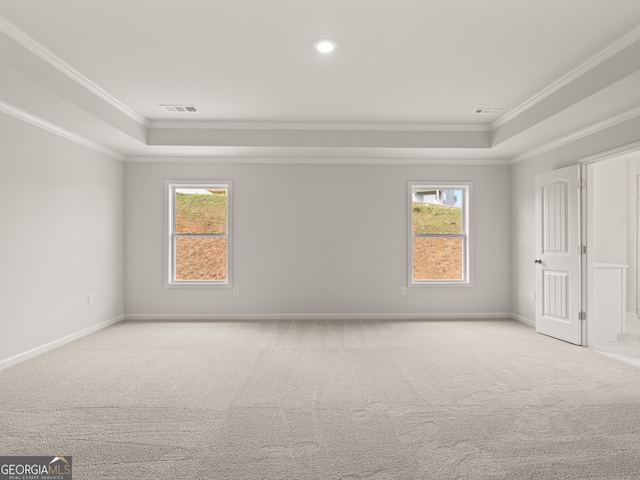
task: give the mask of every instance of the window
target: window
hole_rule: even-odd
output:
[[[440,184],[410,182],[409,189],[410,244],[409,248],[410,268],[410,285],[437,285],[470,286],[469,249],[469,208],[471,183],[452,183]]]
[[[167,182],[168,200],[168,251],[167,286],[230,286],[230,214],[231,186],[230,182]]]

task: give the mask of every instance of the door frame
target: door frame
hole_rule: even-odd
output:
[[[588,187],[593,183],[594,174],[593,165],[601,161],[618,159],[625,156],[640,152],[640,141],[623,147],[613,149],[584,158],[578,161],[581,166],[581,177],[586,180],[586,188],[582,188],[581,195],[582,199],[581,212],[583,242],[587,247],[586,254],[582,256],[582,276],[581,283],[583,311],[587,312],[587,318],[582,330],[582,345],[586,347],[592,347],[594,343],[593,335],[595,323],[592,312],[594,312],[594,300],[593,283],[595,271],[595,263],[592,253],[592,247],[594,243],[594,223],[593,218],[594,204],[593,189]]]
[[[580,168],[583,187],[580,191],[580,225],[582,244],[586,250],[581,257],[581,284],[580,288],[581,294],[581,310],[586,313],[586,318],[583,322],[582,329],[582,338],[581,345],[586,347],[590,346],[591,335],[590,334],[593,330],[593,316],[589,313],[594,311],[593,306],[593,296],[592,292],[593,280],[593,264],[591,252],[591,246],[594,244],[593,239],[593,223],[592,218],[589,214],[593,211],[593,189],[589,189],[589,184],[593,177],[588,174],[592,173],[592,169],[588,166],[596,162],[582,163]]]

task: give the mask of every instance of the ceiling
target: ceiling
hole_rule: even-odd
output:
[[[327,0],[318,3],[301,0],[173,0],[111,0],[105,3],[82,0],[0,0],[0,109],[70,136],[122,158],[161,157],[198,157],[293,161],[366,161],[444,159],[518,160],[593,130],[640,116],[640,2],[636,0],[446,0]],[[313,42],[326,36],[339,44],[333,55],[315,53]],[[196,105],[198,113],[167,113],[160,106],[167,105]],[[476,108],[499,108],[498,114],[474,114]]]

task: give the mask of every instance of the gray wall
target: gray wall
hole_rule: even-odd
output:
[[[125,275],[127,316],[149,318],[175,315],[302,315],[364,314],[452,316],[509,312],[510,292],[509,166],[450,166],[330,165],[127,163],[126,168],[126,260]],[[165,180],[221,180],[233,181],[233,284],[241,290],[236,297],[231,289],[165,289],[163,285]],[[466,288],[407,288],[407,295],[400,295],[400,287],[408,284],[408,244],[407,185],[409,181],[473,181],[473,286]]]
[[[534,248],[534,174],[572,164],[585,156],[629,143],[639,132],[634,121],[613,132],[604,132],[511,166],[336,165],[173,163],[122,163],[3,113],[0,117],[0,216],[4,224],[0,240],[0,277],[1,305],[0,366],[15,357],[76,336],[122,318],[125,313],[142,318],[295,315],[366,315],[448,317],[513,313],[520,320],[533,321],[536,306],[529,295],[535,289]],[[236,297],[231,289],[164,289],[164,180],[220,179],[233,181],[233,282],[241,291]],[[407,285],[408,267],[407,181],[429,182],[472,181],[473,185],[472,269],[474,285],[467,288],[407,288],[407,295],[400,295],[400,287]],[[95,305],[87,306],[87,293],[95,294]]]
[[[124,164],[5,114],[0,114],[0,217],[2,224],[0,239],[0,364],[16,356],[121,317],[123,313],[123,229],[124,221],[123,200]],[[94,293],[95,302],[90,307],[87,303],[87,293]]]

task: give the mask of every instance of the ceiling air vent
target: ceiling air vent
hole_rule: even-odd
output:
[[[499,108],[478,108],[474,110],[475,115],[476,114],[496,114],[500,112],[502,110]]]
[[[196,113],[200,111],[194,106],[192,105],[160,105],[164,110],[168,112],[181,113]]]

